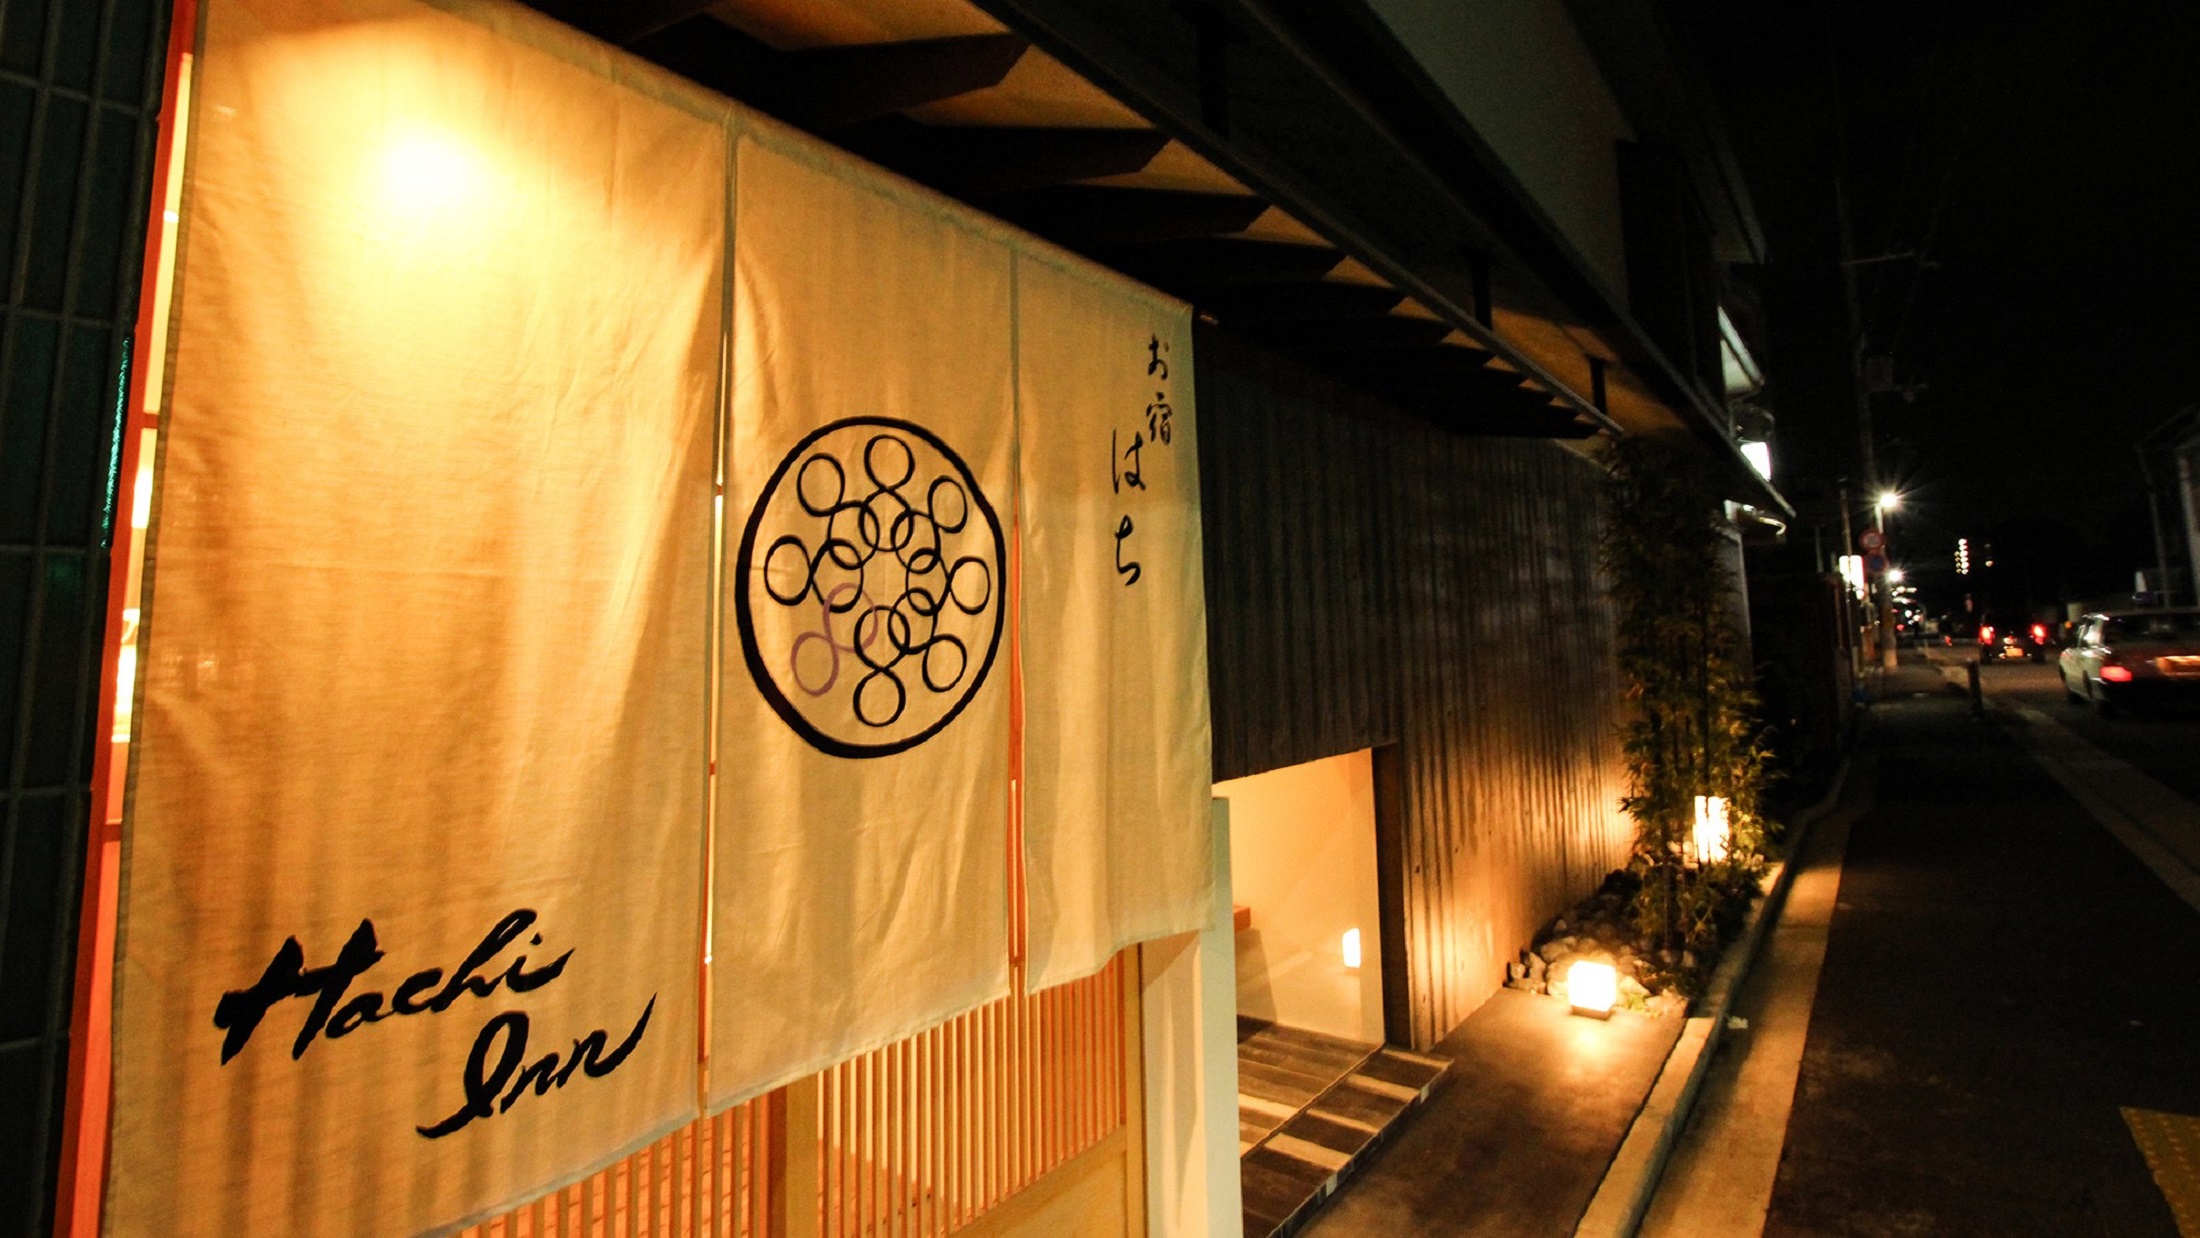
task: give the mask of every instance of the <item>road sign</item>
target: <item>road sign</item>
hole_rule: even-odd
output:
[[[1884,574],[1888,567],[1888,561],[1885,555],[1877,553],[1873,553],[1864,556],[1864,564],[1867,574],[1871,576],[1878,576]]]
[[[1885,546],[1885,538],[1883,533],[1876,529],[1866,529],[1858,534],[1857,540],[1859,547],[1868,553],[1880,551]]]

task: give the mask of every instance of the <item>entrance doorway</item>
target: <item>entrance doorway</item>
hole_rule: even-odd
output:
[[[1369,749],[1216,784],[1215,795],[1229,799],[1232,893],[1236,914],[1239,1122],[1245,1232],[1254,1238],[1296,1229],[1434,1087],[1449,1063],[1385,1046],[1384,951],[1377,851],[1376,768]]]
[[[1373,760],[1368,749],[1215,784],[1215,795],[1230,799],[1232,896],[1238,908],[1237,989],[1239,1016],[1371,1044],[1383,1042],[1382,937],[1378,897]]]

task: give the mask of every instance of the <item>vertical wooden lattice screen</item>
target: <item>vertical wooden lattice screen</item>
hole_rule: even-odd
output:
[[[768,1234],[770,1209],[769,1123],[766,1104],[760,1099],[698,1121],[582,1181],[464,1232],[463,1238],[693,1238]]]
[[[1123,962],[1120,956],[1094,977],[991,1003],[920,1035],[831,1068],[821,1076],[821,1233],[834,1238],[879,1234],[926,1236],[953,1233],[1096,1143],[1124,1123]]]
[[[818,1194],[807,1217],[798,1200],[786,1200],[788,1234],[929,1236],[955,1233],[1106,1137],[1125,1123],[1124,962],[1121,955],[1095,976],[1035,993],[1016,993],[916,1036],[831,1067],[795,1096],[815,1096],[817,1143],[806,1149],[785,1146],[786,1126],[772,1120],[770,1098],[761,1098],[697,1122],[583,1181],[464,1232],[463,1238],[740,1238],[773,1234],[774,1158],[815,1157]]]

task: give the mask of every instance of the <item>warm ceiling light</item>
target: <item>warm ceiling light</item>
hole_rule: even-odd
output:
[[[1617,999],[1617,971],[1611,963],[1585,959],[1574,961],[1567,973],[1568,998],[1573,1013],[1607,1019]]]

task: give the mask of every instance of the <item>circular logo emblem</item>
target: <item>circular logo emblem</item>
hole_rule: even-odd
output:
[[[836,420],[804,437],[779,464],[761,491],[743,533],[735,561],[735,612],[745,660],[760,691],[785,722],[814,747],[831,755],[855,758],[887,756],[920,745],[951,723],[979,691],[998,651],[1005,615],[1006,544],[998,518],[964,461],[937,434],[912,423],[878,416]]]

